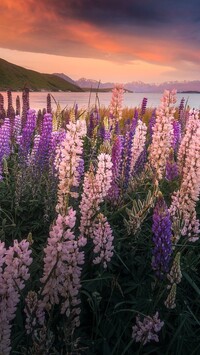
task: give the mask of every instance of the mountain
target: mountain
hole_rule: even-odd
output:
[[[28,87],[30,90],[35,91],[84,91],[75,84],[67,81],[62,78],[52,74],[44,74],[31,70],[26,69],[24,68],[8,62],[0,58],[0,90],[5,91],[8,89],[19,91],[21,91],[24,87]]]
[[[102,83],[102,82],[96,80],[83,78],[81,78],[75,81],[76,85],[80,86],[81,88],[88,89],[104,89],[108,89],[113,88],[115,84],[111,82]]]
[[[129,82],[124,84],[124,88],[129,91],[139,93],[161,93],[166,89],[170,90],[175,88],[179,92],[200,92],[200,80],[196,80],[194,81],[169,81],[158,84],[154,83],[145,83],[141,81],[135,81]],[[93,91],[96,89],[104,89],[104,90],[108,89],[108,90],[113,88],[115,84],[114,82],[107,82],[103,83],[96,80],[90,79],[82,78],[73,82],[77,85],[84,89],[92,89]]]
[[[74,85],[78,85],[79,86],[75,81],[65,74],[63,73],[53,73],[53,75],[57,76],[65,80]]]

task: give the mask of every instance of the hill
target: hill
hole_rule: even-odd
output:
[[[24,87],[28,87],[32,91],[71,91],[76,92],[84,90],[78,86],[59,77],[55,75],[51,74],[44,74],[31,70],[26,69],[24,68],[8,62],[0,58],[0,90],[3,91],[10,89],[14,91],[21,91]]]

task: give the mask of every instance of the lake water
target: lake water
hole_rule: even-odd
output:
[[[78,107],[86,109],[90,103],[90,107],[94,105],[96,100],[96,94],[87,92],[82,93],[66,92],[56,92],[51,94],[54,98],[55,102],[52,97],[52,108],[55,109],[56,107],[55,101],[60,103],[61,109],[68,107],[73,107],[74,104],[78,104]],[[147,107],[153,108],[160,104],[161,93],[125,93],[124,96],[123,107],[136,107],[140,106],[143,98],[146,97],[148,98]],[[48,92],[30,92],[30,107],[36,110],[43,109],[46,105],[46,99]],[[177,94],[177,106],[178,106],[182,97],[184,97],[190,107],[193,108],[200,109],[200,94],[193,94]],[[108,93],[98,93],[98,101],[101,106],[107,106],[109,105],[112,93],[110,92]],[[13,105],[15,109],[15,103],[16,97],[18,94],[21,100],[22,97],[22,92],[13,92]],[[5,108],[7,108],[7,92],[0,92],[4,95],[4,100]]]

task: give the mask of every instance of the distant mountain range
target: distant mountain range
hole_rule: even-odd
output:
[[[8,62],[0,58],[0,90],[5,91],[9,89],[16,91],[21,91],[24,87],[28,87],[32,91],[84,91],[80,87],[57,76],[52,74],[42,74],[38,72],[31,70],[26,69],[22,67]]]
[[[200,92],[200,80],[196,80],[194,81],[169,81],[158,84],[154,83],[145,83],[141,81],[135,81],[129,82],[124,84],[124,88],[129,91],[133,92],[148,93],[146,92],[153,93],[160,93],[167,89],[177,89],[178,92]],[[98,89],[98,88],[102,90],[107,89],[112,89],[116,83],[111,82],[107,82],[103,83],[96,80],[90,79],[82,78],[78,80],[73,80],[69,77],[62,73],[56,73],[56,75],[84,89]]]
[[[32,91],[70,91],[75,92],[90,91],[111,91],[115,84],[112,82],[107,82],[103,83],[96,80],[83,78],[78,80],[74,80],[65,74],[61,73],[48,74],[44,74],[15,65],[0,58],[0,91],[5,91],[9,89],[16,91],[21,91],[24,87],[28,87]],[[124,88],[128,91],[142,93],[160,93],[167,89],[171,89],[175,88],[179,92],[196,92],[200,93],[200,80],[196,80],[194,81],[170,81],[159,84],[153,83],[150,84],[139,81],[133,81],[124,84]]]

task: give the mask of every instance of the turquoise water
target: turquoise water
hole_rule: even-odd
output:
[[[111,97],[112,93],[98,93],[98,99],[95,93],[90,94],[89,92],[82,93],[64,92],[56,92],[51,94],[57,103],[59,102],[62,109],[66,107],[71,107],[75,104],[78,104],[79,108],[87,109],[88,105],[93,106],[95,102],[99,105],[104,106],[108,106],[110,102]],[[143,97],[148,97],[147,107],[155,107],[159,105],[162,94],[158,93],[125,93],[124,96],[123,107],[135,107],[140,106],[142,101]],[[46,107],[46,102],[47,92],[30,92],[30,107],[36,110]],[[177,106],[178,106],[182,97],[184,97],[190,107],[198,109],[200,108],[200,94],[177,94]],[[16,96],[18,95],[22,97],[22,92],[13,92],[13,105],[15,109],[15,104]],[[6,92],[2,92],[5,101],[5,107],[7,107],[7,96]],[[55,110],[56,104],[52,97],[52,106]]]

